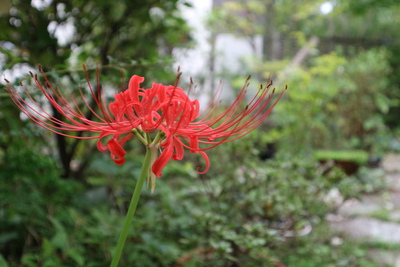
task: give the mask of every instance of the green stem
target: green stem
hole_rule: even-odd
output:
[[[143,164],[139,178],[136,184],[128,210],[118,242],[117,247],[112,260],[110,267],[117,267],[122,253],[123,248],[125,244],[132,221],[134,216],[139,199],[143,186],[144,182],[146,179],[151,162],[151,149],[147,148]]]
[[[159,141],[165,136],[165,133],[163,131],[159,131],[153,141],[152,143],[151,141],[150,148],[153,144],[153,146],[157,146]]]
[[[134,129],[130,131],[145,145],[148,145],[148,140],[147,140],[139,133],[137,129]]]

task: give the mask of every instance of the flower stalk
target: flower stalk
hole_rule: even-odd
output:
[[[136,184],[126,216],[124,222],[122,230],[119,237],[116,249],[114,253],[110,267],[117,267],[122,254],[123,248],[125,244],[133,219],[139,199],[143,186],[144,182],[148,176],[148,171],[151,165],[151,150],[147,147],[145,156],[140,175]]]

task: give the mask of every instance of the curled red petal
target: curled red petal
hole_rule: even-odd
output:
[[[133,136],[133,134],[131,133],[122,138],[119,142],[122,147],[126,142],[126,141],[130,140]]]
[[[119,158],[123,158],[126,153],[126,152],[122,147],[119,142],[118,142],[116,137],[114,137],[107,142],[107,146],[110,151],[110,153],[114,156]]]
[[[191,148],[190,152],[193,153],[197,153],[199,151],[199,147],[198,138],[197,136],[191,136],[190,139],[190,148]]]
[[[115,135],[114,137],[107,142],[107,147],[110,151],[110,154],[116,165],[121,165],[125,163],[124,155],[125,157],[126,151],[122,148],[125,143],[125,142],[132,138],[133,134],[128,134],[120,140],[118,140],[119,136]]]
[[[169,145],[163,150],[161,154],[155,161],[152,166],[152,171],[159,179],[162,175],[162,173],[161,172],[166,165],[171,159],[173,154],[173,144],[171,141]]]
[[[113,158],[115,164],[117,165],[121,165],[125,163],[126,162],[124,158]]]
[[[109,148],[105,145],[103,145],[101,141],[103,137],[107,136],[109,134],[105,133],[102,133],[99,137],[97,143],[97,147],[100,152],[104,152]]]
[[[203,151],[199,151],[199,152],[203,157],[206,163],[206,167],[204,171],[199,171],[199,167],[197,167],[196,171],[200,174],[205,174],[207,171],[208,173],[208,171],[210,167],[210,163],[208,155]]]
[[[172,157],[175,160],[182,160],[184,156],[184,148],[182,144],[178,139],[179,138],[174,138],[174,146],[175,152]]]
[[[191,102],[192,105],[191,106],[191,112],[190,121],[192,121],[196,119],[199,115],[199,109],[200,107],[199,102],[197,99]]]
[[[101,143],[101,139],[100,138],[97,142],[97,147],[100,152],[104,152],[109,148]]]
[[[129,86],[128,88],[130,96],[133,101],[138,101],[138,94],[140,87],[140,82],[141,84],[144,80],[144,77],[136,76],[138,75],[133,75],[130,80],[129,82]]]

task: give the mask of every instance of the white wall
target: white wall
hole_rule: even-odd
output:
[[[211,80],[210,65],[211,43],[210,39],[211,33],[206,27],[205,22],[212,9],[212,0],[192,0],[193,9],[182,5],[181,9],[183,16],[187,21],[189,25],[193,29],[192,33],[196,43],[196,47],[189,49],[175,48],[173,53],[176,61],[175,67],[180,66],[183,73],[181,80],[183,84],[188,81],[190,77],[193,77],[195,83],[199,83],[200,78],[204,78],[204,84],[201,89],[202,93],[199,97],[202,102],[207,102],[208,96],[212,83],[219,85],[221,78],[216,76],[215,82]],[[242,66],[241,61],[256,56],[261,57],[262,52],[262,37],[258,35],[255,39],[256,49],[254,50],[247,39],[235,37],[234,34],[220,33],[216,36],[215,45],[215,74],[221,73],[221,71],[233,73],[237,73],[242,71]],[[229,81],[223,81],[224,85],[224,93],[230,95],[229,85]],[[249,73],[245,73],[243,79],[243,83],[246,78]]]

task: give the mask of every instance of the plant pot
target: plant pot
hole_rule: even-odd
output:
[[[315,153],[315,158],[322,164],[326,164],[329,162],[333,162],[334,166],[342,169],[347,175],[351,175],[357,172],[359,167],[368,163],[368,153],[364,151],[360,150],[338,150],[334,151],[330,150],[322,150]]]

